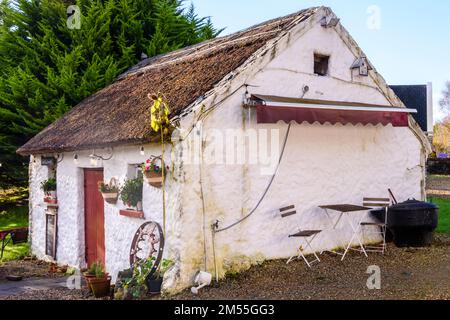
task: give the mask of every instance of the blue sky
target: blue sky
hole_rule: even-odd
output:
[[[341,23],[345,26],[389,84],[424,84],[428,82],[433,82],[434,94],[435,114],[438,119],[442,117],[443,113],[439,111],[438,104],[445,82],[450,80],[450,0],[370,0],[277,0],[192,0],[199,16],[211,16],[216,27],[227,27],[223,34],[231,33],[261,22],[297,11],[307,7],[322,5],[329,6],[341,19]],[[372,14],[367,11],[374,5],[380,10],[379,28],[368,28],[368,22]]]

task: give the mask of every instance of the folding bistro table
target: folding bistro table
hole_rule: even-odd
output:
[[[347,222],[352,228],[353,234],[348,244],[341,243],[345,249],[343,254],[332,251],[330,251],[336,254],[342,255],[342,260],[344,260],[346,255],[349,250],[355,250],[363,253],[367,258],[367,254],[364,248],[363,243],[361,239],[359,230],[360,224],[364,217],[365,216],[361,216],[360,220],[357,225],[354,225],[350,216],[351,214],[360,212],[365,211],[371,210],[371,208],[356,205],[346,204],[339,205],[334,205],[318,206],[324,210],[327,216],[330,221],[332,226],[331,230],[336,230],[338,225],[341,220],[346,220]],[[351,246],[355,237],[358,241],[359,245],[361,249],[353,249]],[[335,222],[332,216],[331,217],[330,211],[338,213],[338,217]]]

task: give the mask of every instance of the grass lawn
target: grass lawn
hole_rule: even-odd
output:
[[[12,187],[14,188],[4,189],[0,189],[0,208],[4,208],[6,207],[19,205],[24,204],[26,204],[26,200],[28,197],[28,188],[20,187]]]
[[[28,226],[28,206],[18,206],[14,207],[10,207],[4,210],[0,208],[0,230],[5,230]],[[29,251],[29,245],[26,243],[14,245],[10,242],[5,248],[5,249],[2,261],[6,261],[20,259],[27,255]]]
[[[450,199],[449,199],[432,198],[431,201],[440,207],[439,216],[439,225],[437,231],[439,233],[450,233]]]

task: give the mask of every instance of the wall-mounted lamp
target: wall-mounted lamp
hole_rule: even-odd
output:
[[[78,158],[79,158],[78,154],[74,154],[73,159],[75,164],[78,164]]]
[[[98,164],[98,157],[94,154],[90,154],[92,155],[89,155],[90,160],[90,164],[93,166],[97,166]]]
[[[58,154],[55,156],[57,163],[61,163],[64,159],[64,154]]]
[[[145,151],[144,146],[141,146],[140,149],[140,155],[144,156],[145,155]]]
[[[329,15],[331,16],[324,16],[321,20],[320,22],[322,27],[327,28],[332,28],[336,27],[340,20],[339,18]]]

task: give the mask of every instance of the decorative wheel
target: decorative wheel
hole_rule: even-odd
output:
[[[133,239],[130,251],[130,264],[132,268],[134,264],[146,259],[154,257],[155,261],[151,271],[150,271],[149,275],[152,275],[157,269],[161,261],[163,253],[164,245],[164,238],[161,226],[155,222],[145,222],[137,231]]]

